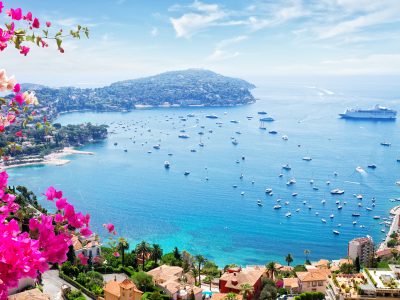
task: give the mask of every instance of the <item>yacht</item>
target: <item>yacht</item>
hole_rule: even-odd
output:
[[[303,157],[302,160],[307,161],[311,161],[312,159],[313,158],[306,156],[308,157]]]
[[[188,176],[190,173],[191,172],[185,171],[184,174],[186,176]]]
[[[264,111],[259,111],[258,114],[261,115],[265,115],[268,113]]]
[[[326,220],[322,218],[321,221],[322,223],[326,223]]]
[[[360,213],[352,213],[352,216],[355,217],[359,217],[360,215]]]
[[[216,119],[219,117],[215,115],[206,115],[206,118],[212,119]]]
[[[281,209],[281,205],[276,205],[272,208],[277,209]]]
[[[164,167],[167,169],[171,168],[170,167],[170,165],[169,161],[165,161],[164,163]]]
[[[266,117],[264,118],[260,118],[259,121],[262,122],[271,122],[275,120],[271,117]]]
[[[329,192],[333,195],[340,195],[344,194],[344,190],[336,189],[334,189]]]
[[[283,169],[287,170],[291,170],[291,168],[289,164],[285,164],[287,165],[283,165],[282,168]]]
[[[333,230],[333,232],[335,235],[339,235],[341,233],[337,230]]]
[[[269,131],[269,134],[274,134],[274,135],[278,133],[277,131],[273,130]]]
[[[340,114],[339,114],[342,118],[349,119],[363,119],[380,120],[378,119],[385,120],[395,120],[397,115],[397,111],[378,105],[376,105],[376,106],[370,109],[347,109],[344,113]]]
[[[284,215],[288,218],[291,217],[291,212],[289,212]]]
[[[185,139],[186,139],[190,137],[189,135],[185,134],[181,134],[177,136],[180,138]]]

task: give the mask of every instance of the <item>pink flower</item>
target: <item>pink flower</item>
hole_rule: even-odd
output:
[[[116,250],[113,254],[114,257],[120,257],[119,251],[118,253]]]
[[[103,224],[103,228],[104,227],[109,231],[107,232],[111,233],[115,230],[115,226],[113,224],[109,223],[110,224]]]
[[[63,222],[64,219],[63,218],[61,214],[56,214],[54,219],[55,221],[55,222],[59,223]]]
[[[47,21],[46,24],[47,27],[51,27],[51,22],[49,21]]]
[[[14,98],[14,101],[18,103],[20,105],[22,105],[24,103],[24,99],[22,94],[16,94]]]
[[[45,195],[47,198],[47,200],[52,201],[56,198],[59,199],[62,197],[62,191],[58,191],[52,186],[50,186],[47,190],[45,194]]]
[[[1,14],[2,10],[4,7],[3,3],[0,1],[0,12]]]
[[[82,236],[87,237],[91,235],[92,233],[92,231],[86,227],[82,228],[80,231],[81,235],[84,235]]]
[[[15,133],[15,136],[20,137],[24,136],[23,135],[22,130],[18,131]]]
[[[18,9],[10,9],[7,13],[13,20],[17,20],[18,21],[22,19],[22,12],[21,8],[16,8]]]
[[[23,17],[23,19],[28,21],[32,22],[32,14],[33,13],[29,12],[26,14],[27,15]]]
[[[56,201],[56,206],[58,210],[60,210],[64,209],[65,205],[66,207],[67,201],[65,198],[60,198],[60,199]]]
[[[29,53],[30,49],[30,48],[25,46],[21,46],[20,49],[20,54],[21,54],[25,56]]]
[[[81,253],[78,254],[78,258],[79,258],[82,265],[87,265],[88,259],[86,256]]]
[[[36,18],[35,18],[32,24],[32,27],[35,28],[39,28],[40,27],[40,23],[38,19]]]
[[[19,93],[21,88],[20,84],[17,83],[17,85],[16,83],[13,89],[13,90],[15,93]]]

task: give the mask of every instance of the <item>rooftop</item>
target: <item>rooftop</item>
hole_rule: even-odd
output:
[[[229,288],[237,289],[243,284],[247,283],[251,285],[252,286],[254,286],[257,281],[261,278],[265,271],[265,268],[253,267],[246,267],[239,272],[229,273],[225,273],[221,276],[220,280],[226,281],[226,285],[225,286]]]
[[[50,296],[46,294],[43,294],[40,290],[35,288],[35,289],[28,290],[8,297],[9,300],[50,300]]]
[[[327,280],[328,274],[329,276],[331,272],[329,270],[321,269],[312,269],[306,272],[296,272],[296,274],[300,281],[304,282],[313,281],[323,281]]]

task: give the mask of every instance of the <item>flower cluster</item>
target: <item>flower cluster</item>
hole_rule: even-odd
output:
[[[45,26],[42,26],[40,20],[36,17],[33,16],[32,12],[28,12],[24,14],[21,8],[12,8],[4,10],[4,5],[2,1],[0,1],[0,14],[4,13],[10,20],[10,22],[5,24],[5,28],[0,26],[0,52],[6,49],[9,44],[13,44],[20,53],[25,56],[30,52],[30,48],[26,43],[32,43],[45,48],[49,46],[48,41],[53,38],[56,42],[58,50],[64,54],[64,50],[61,45],[63,36],[61,29],[52,36],[49,33],[49,28],[53,25],[48,21],[45,22]],[[80,38],[80,33],[83,32],[88,37],[89,32],[87,27],[78,26],[76,31],[71,30],[69,36],[76,38]],[[41,29],[40,33],[36,32]]]
[[[74,207],[66,199],[62,197],[62,192],[50,187],[45,194],[48,200],[55,202],[58,212],[54,215],[46,215],[42,214],[29,220],[29,232],[22,232],[20,225],[15,218],[15,213],[19,210],[19,205],[15,203],[15,195],[7,193],[8,176],[6,172],[0,172],[0,299],[7,299],[7,289],[18,285],[19,279],[27,277],[36,278],[39,272],[45,272],[48,268],[48,263],[62,263],[67,260],[67,253],[71,244],[71,235],[78,229],[83,236],[90,236],[92,233],[89,228],[90,216],[75,211]]]

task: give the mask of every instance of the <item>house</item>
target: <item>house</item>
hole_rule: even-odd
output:
[[[20,279],[18,282],[18,286],[8,289],[8,294],[11,295],[18,293],[25,290],[29,288],[35,287],[37,280],[29,277],[27,277]]]
[[[317,268],[320,269],[329,269],[329,264],[330,264],[329,260],[324,259],[320,259],[319,261],[312,264],[313,265]]]
[[[73,235],[71,239],[73,248],[76,256],[77,256],[81,253],[86,256],[88,257],[92,257],[92,259],[101,255],[101,244],[98,240],[97,236],[95,235],[86,238],[82,236],[79,236]]]
[[[283,278],[283,288],[287,290],[289,293],[290,294],[297,294],[300,292],[300,288],[299,279],[297,278]]]
[[[140,291],[132,281],[128,279],[123,280],[125,281],[119,282],[114,280],[107,282],[103,289],[104,293],[104,300],[140,300],[144,292]]]
[[[320,292],[325,293],[326,288],[328,279],[328,277],[331,273],[330,270],[322,269],[311,269],[305,272],[296,272],[296,275],[299,280],[300,292]]]
[[[365,237],[357,238],[350,241],[348,245],[348,255],[354,262],[358,256],[360,264],[361,264],[368,267],[370,266],[373,259],[374,253],[374,244],[372,239],[369,235]]]
[[[50,300],[50,296],[41,292],[39,289],[35,288],[36,289],[27,290],[23,292],[9,296],[8,299],[9,300]]]
[[[248,295],[248,299],[252,299],[253,297],[257,297],[260,293],[262,288],[262,284],[261,280],[265,273],[265,268],[261,268],[257,266],[253,267],[249,267],[243,268],[228,269],[226,273],[223,274],[219,280],[219,288],[221,293],[228,293],[232,292],[238,294],[240,293],[241,286],[244,284],[248,284],[253,287],[253,293]]]
[[[189,299],[193,293],[196,300],[202,300],[202,289],[194,285],[187,280],[187,277],[184,273],[183,268],[176,266],[161,265],[161,266],[147,272],[147,274],[151,275],[153,279],[154,284],[163,290],[163,292],[175,300],[182,300]]]
[[[224,300],[228,294],[226,293],[213,293],[210,299],[211,300]],[[241,295],[237,295],[237,300],[243,300],[243,296]]]

